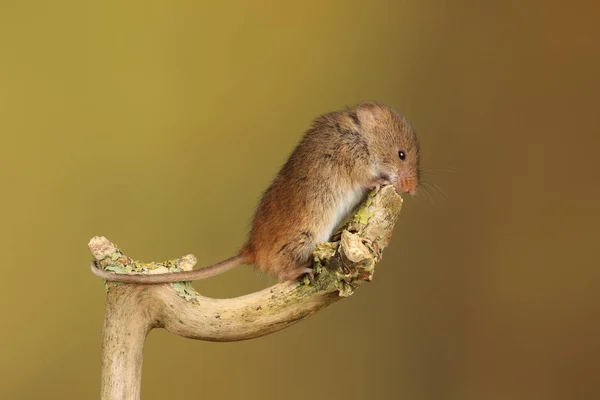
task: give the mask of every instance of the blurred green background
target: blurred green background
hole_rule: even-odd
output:
[[[428,182],[442,189],[407,200],[392,241],[373,281],[349,298],[284,331],[252,341],[220,344],[186,340],[156,329],[146,342],[142,395],[144,400],[191,397],[217,399],[597,399],[600,395],[600,295],[598,185],[600,33],[598,4],[592,1],[307,1],[303,2],[81,1],[0,1],[0,168],[2,229],[0,239],[2,253],[0,399],[98,399],[104,285],[89,272],[88,238],[104,234],[136,259],[163,260],[194,252],[202,266],[232,255],[244,241],[253,207],[314,116],[364,100],[377,100],[395,107],[411,119],[421,138]],[[268,286],[273,282],[245,267],[194,285],[206,296],[235,296]]]

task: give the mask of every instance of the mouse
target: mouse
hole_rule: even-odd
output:
[[[377,102],[365,102],[318,116],[312,123],[262,196],[253,216],[247,240],[236,255],[212,265],[190,271],[155,274],[121,274],[105,271],[92,262],[92,272],[107,281],[140,284],[156,284],[205,279],[242,265],[253,265],[256,270],[280,281],[295,281],[307,274],[313,279],[312,255],[317,243],[328,241],[336,228],[366,197],[371,190],[381,185],[393,185],[397,193],[415,195],[420,181],[419,141],[410,121],[393,108]]]

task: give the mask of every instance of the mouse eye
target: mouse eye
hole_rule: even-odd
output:
[[[405,154],[404,150],[400,150],[398,153],[398,155],[401,160],[405,160],[406,156],[406,152]]]

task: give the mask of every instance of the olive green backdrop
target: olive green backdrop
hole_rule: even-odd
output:
[[[94,235],[105,235],[137,259],[162,260],[193,252],[204,265],[232,255],[243,242],[254,205],[314,116],[364,100],[376,100],[395,106],[412,120],[421,138],[427,174],[431,199],[425,194],[407,200],[391,245],[372,282],[351,297],[284,331],[252,341],[222,344],[192,341],[153,330],[146,343],[142,395],[145,400],[184,398],[223,399],[593,399],[599,396],[600,331],[598,182],[600,34],[598,4],[582,1],[408,1],[202,2],[182,1],[0,1],[1,254],[0,393],[2,399],[98,399],[100,346],[104,293],[103,283],[89,272],[87,242]],[[245,267],[194,285],[206,296],[235,296],[272,284]]]

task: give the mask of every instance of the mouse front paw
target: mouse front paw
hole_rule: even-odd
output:
[[[381,176],[372,180],[368,186],[367,186],[369,190],[372,190],[380,186],[388,185],[391,184],[390,179],[386,176]]]

